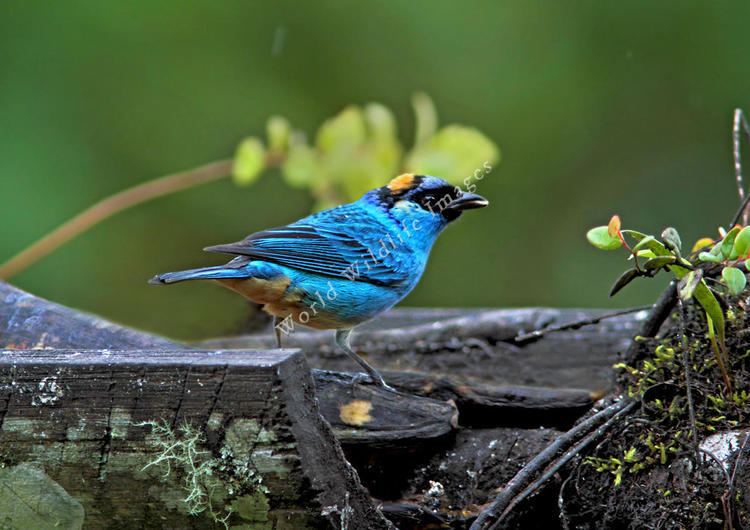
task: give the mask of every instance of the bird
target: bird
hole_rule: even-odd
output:
[[[351,347],[351,335],[354,328],[393,307],[414,289],[426,268],[430,252],[439,235],[466,210],[482,208],[489,204],[488,199],[434,176],[406,173],[393,178],[387,185],[368,191],[358,200],[318,212],[292,223],[251,234],[239,242],[205,247],[205,251],[235,256],[227,264],[158,274],[148,283],[163,285],[192,280],[212,280],[263,306],[263,310],[273,316],[277,346],[281,348],[281,336],[290,334],[298,324],[316,329],[335,330],[335,344],[365,371],[357,377],[370,380],[385,389],[393,391],[379,372],[357,354]]]

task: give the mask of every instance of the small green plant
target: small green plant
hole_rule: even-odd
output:
[[[725,295],[739,295],[747,286],[746,274],[738,266],[742,263],[746,269],[750,263],[750,227],[737,225],[726,231],[720,228],[720,237],[716,239],[704,238],[697,241],[688,254],[683,255],[681,239],[676,229],[669,227],[662,232],[660,237],[622,228],[619,216],[615,215],[606,226],[595,227],[588,231],[587,238],[592,245],[603,250],[613,250],[625,248],[634,264],[618,278],[610,292],[611,297],[637,277],[652,277],[662,271],[670,272],[678,281],[678,294],[683,301],[695,300],[700,306],[705,314],[710,342],[728,394],[732,395],[732,383],[727,368],[729,364],[726,343],[726,322],[727,318],[716,296]],[[713,277],[721,277],[720,281],[715,281]]]
[[[645,458],[648,458],[648,463],[652,463],[654,458],[648,457],[642,457],[638,452],[636,447],[630,447],[619,457],[600,458],[598,457],[586,457],[584,463],[593,466],[599,472],[610,472],[614,477],[613,483],[615,487],[620,486],[624,472],[636,473],[646,466]]]

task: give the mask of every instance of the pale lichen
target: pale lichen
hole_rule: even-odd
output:
[[[229,528],[229,519],[236,513],[242,519],[257,522],[268,521],[268,502],[266,498],[267,489],[262,485],[262,477],[252,459],[252,446],[261,431],[255,420],[238,420],[241,424],[227,430],[223,444],[216,455],[208,448],[204,433],[190,424],[184,423],[174,429],[166,422],[146,422],[137,425],[151,427],[149,442],[157,448],[156,456],[142,470],[158,466],[162,471],[162,479],[167,481],[175,470],[180,474],[184,496],[180,501],[189,515],[207,514],[212,520]]]

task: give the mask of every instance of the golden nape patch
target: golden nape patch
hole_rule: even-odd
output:
[[[341,421],[348,425],[357,426],[361,426],[372,420],[370,413],[372,409],[372,403],[365,400],[354,400],[346,404],[340,406],[340,417]]]
[[[398,176],[392,180],[390,182],[387,186],[390,191],[395,194],[409,189],[413,186],[415,175],[407,173]]]

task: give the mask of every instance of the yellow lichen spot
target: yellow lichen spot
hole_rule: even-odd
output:
[[[414,182],[414,175],[409,173],[405,173],[400,175],[392,180],[387,186],[390,191],[395,194],[409,189],[413,186]]]
[[[365,400],[354,400],[346,404],[340,406],[340,420],[346,424],[356,426],[361,426],[372,420],[370,413],[372,409],[372,403]]]

